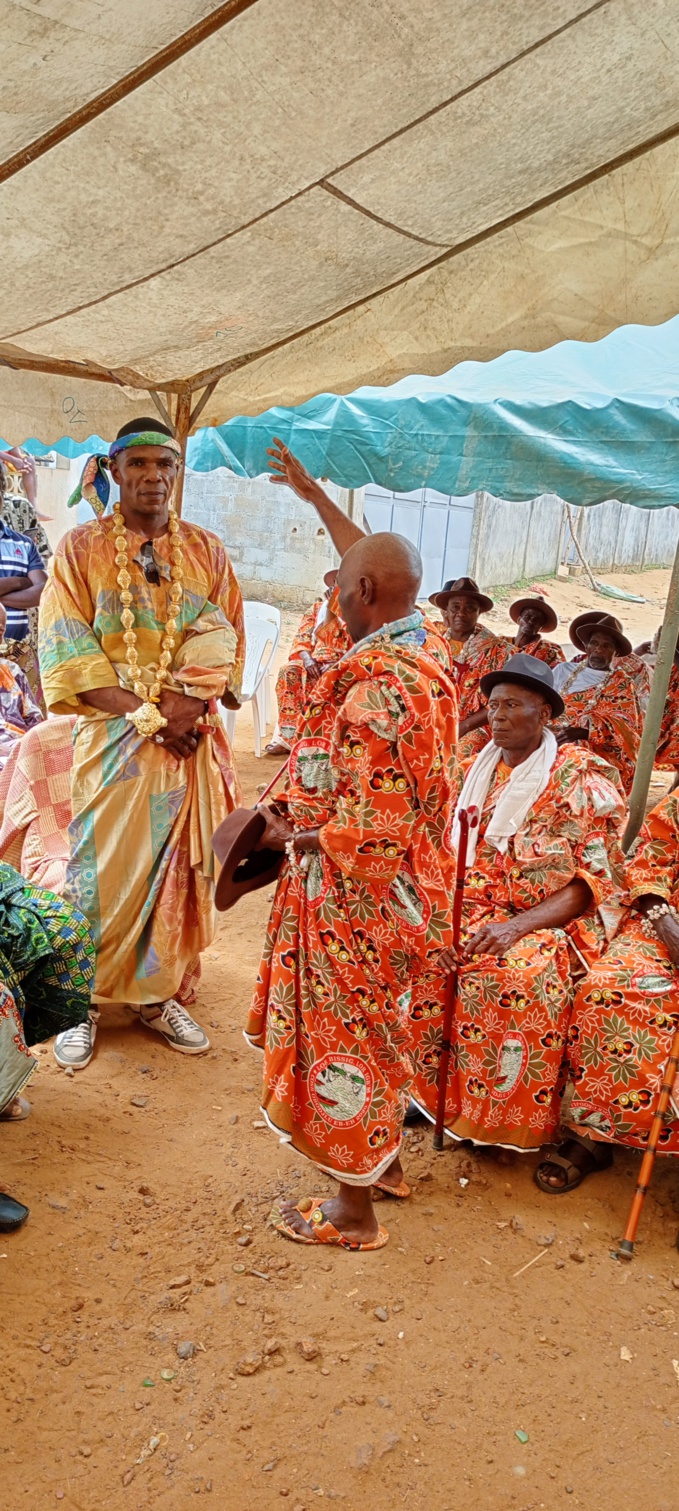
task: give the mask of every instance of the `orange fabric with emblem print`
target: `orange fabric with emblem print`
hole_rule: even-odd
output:
[[[618,840],[626,809],[605,763],[578,747],[564,747],[556,756],[548,784],[503,854],[485,840],[486,830],[510,770],[500,762],[484,804],[475,859],[465,881],[461,942],[463,947],[488,922],[501,922],[537,905],[579,876],[589,884],[593,900],[590,909],[563,929],[542,929],[520,938],[505,957],[486,954],[463,963],[452,1035],[453,1053],[446,1105],[445,1127],[454,1137],[525,1150],[539,1147],[551,1137],[559,1120],[566,1043],[573,993],[570,964],[576,959],[589,963],[602,953],[621,918],[623,859]],[[411,1017],[416,1075],[411,1094],[430,1117],[435,1115],[442,1026],[444,981],[440,973],[422,974],[413,994]]]
[[[632,910],[603,958],[596,962],[578,990],[574,1005],[569,1056],[574,1088],[567,1125],[579,1133],[640,1148],[647,1144],[654,1107],[675,1032],[679,1024],[679,971],[672,962],[666,947],[638,912]],[[671,792],[647,816],[634,852],[626,867],[631,900],[650,894],[676,907],[679,903],[679,794]],[[658,1152],[679,1154],[679,1088],[675,1085],[669,1114],[660,1136]]]
[[[305,708],[314,691],[314,684],[308,677],[302,653],[308,654],[324,669],[338,661],[351,645],[349,633],[338,609],[339,590],[335,587],[327,598],[319,598],[303,615],[291,645],[288,661],[279,671],[276,684],[276,694],[278,710],[278,726],[282,740],[289,745],[297,738],[301,730]]]
[[[320,679],[290,759],[290,785],[284,797],[290,819],[301,829],[319,828],[321,848],[303,869],[298,860],[285,865],[279,880],[247,1030],[250,1041],[265,1050],[263,1107],[272,1126],[305,1155],[344,1182],[370,1185],[390,1164],[399,1148],[411,1070],[407,1008],[412,979],[451,941],[449,894],[454,859],[447,839],[451,827],[457,725],[455,688],[423,646],[422,617],[418,612],[360,643]]]

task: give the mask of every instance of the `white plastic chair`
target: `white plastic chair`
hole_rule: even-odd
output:
[[[265,734],[271,711],[270,674],[281,631],[281,615],[279,609],[271,605],[254,601],[244,601],[244,612],[246,643],[246,651],[241,702],[252,702],[256,758],[261,756],[262,738]],[[228,710],[222,715],[229,738],[233,743],[237,710]]]

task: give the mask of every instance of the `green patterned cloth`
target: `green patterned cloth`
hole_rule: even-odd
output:
[[[95,948],[90,924],[77,909],[52,892],[34,887],[10,866],[0,863],[0,982],[12,996],[21,1021],[26,1045],[41,1042],[66,1029],[74,1027],[88,1019],[95,966]]]

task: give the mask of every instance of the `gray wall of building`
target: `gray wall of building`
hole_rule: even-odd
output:
[[[266,477],[241,479],[224,468],[208,473],[186,472],[183,511],[184,517],[215,532],[225,544],[245,597],[286,607],[303,609],[323,591],[323,574],[337,563],[337,557],[328,534],[313,508],[296,497],[289,489],[269,483]],[[349,501],[345,492],[328,483],[327,492],[346,509]]]
[[[483,587],[496,586],[555,574],[570,536],[565,505],[556,495],[544,495],[526,503],[508,503],[483,492],[476,495],[468,571]],[[679,537],[679,510],[672,507],[656,510],[641,510],[614,500],[573,511],[581,547],[591,569],[597,571],[630,570],[672,565]],[[577,560],[571,544],[570,559]]]
[[[554,495],[543,495],[527,502],[509,503],[480,491],[476,497],[469,557],[468,574],[484,586],[498,586],[529,578],[554,575],[560,558],[565,512],[563,502]]]
[[[583,552],[592,569],[608,571],[672,565],[679,536],[679,510],[671,507],[658,510],[640,510],[616,501],[609,501],[593,507],[579,510],[578,533]]]
[[[312,507],[295,497],[291,491],[269,483],[268,478],[241,479],[223,468],[210,473],[187,472],[184,495],[184,516],[212,530],[225,542],[245,596],[301,610],[321,591],[323,574],[338,561],[329,537]],[[509,503],[482,491],[475,495],[467,564],[463,563],[464,550],[455,556],[455,572],[467,572],[486,588],[555,575],[569,537],[565,504],[556,495],[547,494],[526,502]],[[591,568],[597,572],[672,565],[679,535],[679,509],[639,510],[616,501],[610,501],[574,512],[583,550]],[[446,542],[451,533],[445,522],[457,502],[423,489],[421,495],[388,495],[373,489],[394,505],[392,524],[425,547],[423,525],[428,520],[428,592],[434,591],[446,577]],[[352,495],[329,484],[326,489],[342,508],[360,522],[363,515],[363,489]],[[373,528],[389,528],[381,515],[373,518]],[[376,503],[367,489],[367,516]],[[439,560],[440,582],[431,577]],[[410,511],[404,524],[406,503]]]

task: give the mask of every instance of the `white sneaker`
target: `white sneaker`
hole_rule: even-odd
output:
[[[163,1004],[144,1005],[140,1009],[140,1019],[144,1025],[161,1034],[173,1049],[186,1054],[202,1054],[210,1048],[210,1042],[204,1030],[194,1021],[186,1010],[174,999],[169,999]]]
[[[90,1010],[90,1015],[87,1021],[71,1029],[59,1033],[56,1037],[53,1050],[56,1061],[63,1069],[84,1069],[92,1059],[99,1017],[99,1013]]]

